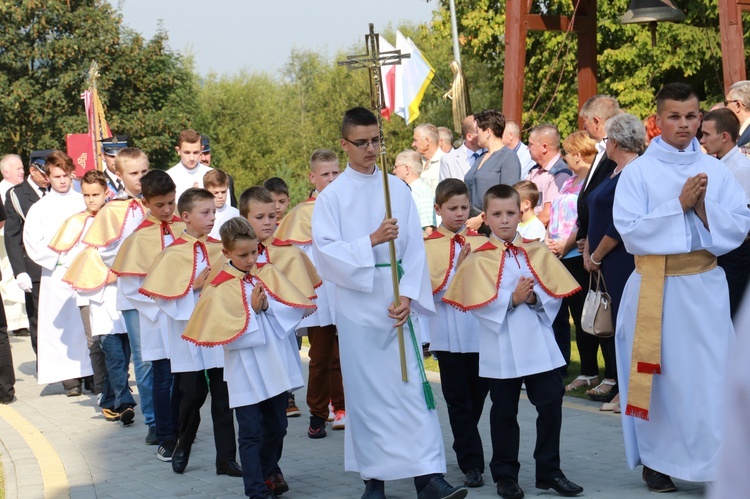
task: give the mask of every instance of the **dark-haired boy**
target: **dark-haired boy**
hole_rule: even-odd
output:
[[[169,320],[169,351],[172,373],[179,373],[180,406],[178,439],[172,457],[172,468],[175,473],[182,474],[187,466],[200,421],[200,410],[210,390],[214,438],[216,449],[216,473],[220,475],[242,476],[242,471],[236,460],[236,444],[233,417],[229,404],[227,385],[223,378],[223,353],[216,349],[202,348],[188,342],[181,337],[213,265],[221,265],[224,261],[221,244],[208,236],[213,226],[215,218],[215,203],[213,194],[203,188],[189,188],[178,199],[178,210],[186,228],[173,243],[158,255],[151,266],[140,290],[142,294],[151,297]]]
[[[221,230],[223,254],[229,260],[205,288],[182,337],[198,345],[209,347],[224,346],[225,374],[229,390],[230,404],[235,410],[239,426],[239,442],[246,496],[253,498],[275,497],[289,490],[288,485],[276,483],[269,478],[278,472],[281,447],[288,423],[285,411],[287,403],[286,391],[304,386],[294,329],[303,317],[316,307],[271,264],[257,264],[258,240],[249,222],[245,218],[237,217],[229,220]]]
[[[388,176],[394,218],[386,219],[383,203],[383,179],[376,165],[380,135],[376,116],[365,108],[354,108],[346,111],[342,124],[340,144],[349,157],[349,165],[341,175],[318,196],[313,212],[313,255],[322,275],[336,285],[335,315],[339,337],[341,364],[347,407],[347,429],[345,437],[345,470],[359,472],[366,485],[363,499],[381,499],[385,497],[383,481],[413,477],[419,499],[464,498],[468,492],[464,487],[454,488],[444,480],[445,454],[437,413],[427,407],[421,376],[421,337],[409,338],[411,332],[405,327],[408,383],[401,380],[396,327],[407,323],[412,307],[422,309],[427,315],[435,312],[419,218],[409,188],[395,176]],[[394,303],[388,243],[395,239],[396,255],[404,272],[400,281],[400,303]]]
[[[488,391],[487,380],[479,377],[479,336],[476,321],[470,314],[462,313],[442,302],[442,297],[454,276],[456,269],[472,248],[478,248],[487,241],[486,237],[466,229],[470,208],[469,189],[463,181],[456,179],[447,179],[440,182],[436,187],[434,211],[441,217],[441,225],[424,241],[431,281],[436,314],[429,318],[430,350],[434,352],[440,367],[442,391],[446,401],[450,423],[454,438],[453,446],[459,467],[465,475],[464,485],[477,488],[483,484],[482,474],[485,467],[484,454],[478,424]]]
[[[725,398],[730,392],[719,389],[727,384],[728,357],[734,346],[735,336],[730,314],[726,275],[716,265],[716,258],[738,247],[745,239],[750,229],[750,214],[745,193],[726,166],[702,152],[695,137],[701,118],[699,99],[691,86],[684,83],[668,83],[657,94],[657,122],[663,133],[651,141],[645,153],[630,164],[620,175],[613,207],[613,220],[628,253],[635,255],[636,267],[624,288],[617,320],[616,352],[627,462],[631,468],[643,463],[642,477],[650,490],[662,492],[676,490],[670,475],[684,480],[706,482],[716,480],[720,445],[725,437],[723,422]]]
[[[522,384],[525,383],[529,400],[537,409],[537,438],[534,456],[536,463],[536,488],[553,489],[565,496],[577,495],[584,490],[566,478],[560,468],[559,449],[564,388],[556,369],[565,363],[550,326],[558,311],[563,297],[580,291],[580,287],[559,261],[542,243],[525,241],[517,232],[520,215],[520,197],[512,187],[501,184],[489,188],[483,199],[483,221],[493,231],[489,241],[474,250],[459,267],[443,301],[475,316],[479,325],[479,375],[488,379],[491,399],[490,423],[493,452],[489,467],[499,495],[505,499],[521,499],[524,494],[518,483],[519,464],[518,459],[520,431],[517,422],[518,405]]]
[[[142,204],[147,211],[146,217],[133,233],[124,240],[111,269],[119,278],[118,286],[131,308],[137,310],[142,359],[152,364],[153,380],[153,404],[155,436],[158,441],[157,458],[162,461],[170,462],[177,438],[177,423],[179,396],[178,388],[173,390],[173,379],[169,358],[168,319],[156,305],[154,301],[139,292],[151,264],[162,250],[172,243],[185,227],[180,218],[174,215],[175,207],[175,184],[166,172],[159,170],[151,170],[140,179],[143,200]]]
[[[264,182],[263,187],[269,190],[273,198],[276,214],[276,222],[277,226],[281,222],[287,211],[290,203],[290,198],[288,186],[284,180],[278,177],[271,177]]]

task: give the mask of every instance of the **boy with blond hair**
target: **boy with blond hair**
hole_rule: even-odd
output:
[[[544,241],[546,234],[546,230],[544,225],[534,212],[534,208],[537,204],[540,198],[540,194],[536,184],[528,180],[524,180],[513,185],[513,188],[518,192],[521,202],[521,218],[518,227],[518,231],[524,239],[535,241]]]
[[[307,328],[307,334],[310,345],[309,356],[310,360],[307,395],[307,402],[311,414],[308,434],[309,438],[321,438],[326,436],[326,422],[329,416],[329,401],[333,407],[334,417],[331,429],[340,430],[345,428],[345,405],[338,347],[338,340],[331,304],[335,290],[330,282],[325,282],[317,291],[317,313],[311,315],[300,323],[300,328]],[[315,202],[319,193],[338,177],[340,169],[337,155],[332,151],[325,149],[318,149],[311,155],[309,179],[316,189],[310,198],[294,207],[281,222],[275,234],[276,239],[291,243],[302,250],[314,262],[312,251],[312,213]]]
[[[214,224],[215,202],[213,194],[203,188],[189,188],[178,199],[178,210],[186,228],[173,243],[156,257],[140,289],[141,293],[153,299],[165,315],[169,317],[169,349],[172,373],[179,373],[180,406],[178,439],[172,455],[172,470],[181,475],[186,469],[200,422],[200,410],[210,390],[214,438],[216,449],[216,473],[220,475],[242,476],[242,471],[236,460],[236,447],[233,414],[230,408],[226,383],[223,378],[224,359],[221,351],[199,347],[184,340],[181,336],[194,309],[200,293],[214,265],[218,266],[224,263],[221,244],[208,236]]]
[[[281,485],[272,479],[281,474],[278,463],[287,425],[285,410],[287,402],[286,391],[304,386],[294,331],[302,317],[316,308],[302,293],[271,264],[257,263],[258,239],[248,221],[238,217],[229,220],[221,229],[223,253],[227,260],[216,277],[207,284],[183,334],[183,338],[203,347],[223,346],[226,380],[228,385],[230,406],[234,408],[239,426],[239,443],[246,496],[254,498],[274,497],[290,490],[285,482]]]

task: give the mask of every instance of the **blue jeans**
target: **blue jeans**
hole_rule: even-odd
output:
[[[154,406],[153,397],[153,377],[152,362],[143,362],[141,354],[140,323],[137,310],[134,309],[122,311],[123,316],[128,333],[127,335],[129,339],[137,386],[139,391],[141,410],[143,415],[145,424],[150,427],[155,426]]]
[[[287,392],[283,393],[254,405],[243,406],[235,408],[235,414],[239,428],[238,435],[239,451],[246,497],[265,497],[269,490],[265,484],[266,477],[273,473],[281,473],[278,465],[279,457],[279,449],[286,434],[287,424],[286,409],[288,401]]]
[[[100,347],[105,357],[106,371],[100,403],[100,407],[120,412],[127,407],[134,407],[136,404],[128,385],[128,368],[130,360],[130,348],[127,334],[112,334],[99,336]]]
[[[175,386],[173,381],[174,377],[171,372],[170,359],[160,359],[151,362],[153,369],[153,400],[155,421],[156,435],[160,445],[167,443],[174,445],[177,439],[179,408],[179,388]]]

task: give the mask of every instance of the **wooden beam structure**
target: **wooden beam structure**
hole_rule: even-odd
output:
[[[596,0],[574,0],[578,5],[575,17],[532,14],[531,9],[534,0],[506,0],[505,43],[505,68],[503,88],[503,112],[506,118],[522,124],[525,63],[528,31],[571,31],[577,34],[578,54],[577,72],[579,109],[587,99],[596,94],[597,87]]]
[[[731,85],[739,81],[747,79],[744,46],[742,16],[742,11],[750,11],[750,0],[718,0],[722,59],[725,93]]]

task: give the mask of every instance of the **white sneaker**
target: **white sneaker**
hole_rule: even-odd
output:
[[[328,406],[329,410],[329,414],[327,420],[329,422],[330,422],[334,421],[335,417],[335,414],[334,409],[331,403],[330,402]]]
[[[335,416],[332,425],[332,430],[341,430],[345,429],[346,415],[345,410],[335,411]]]

